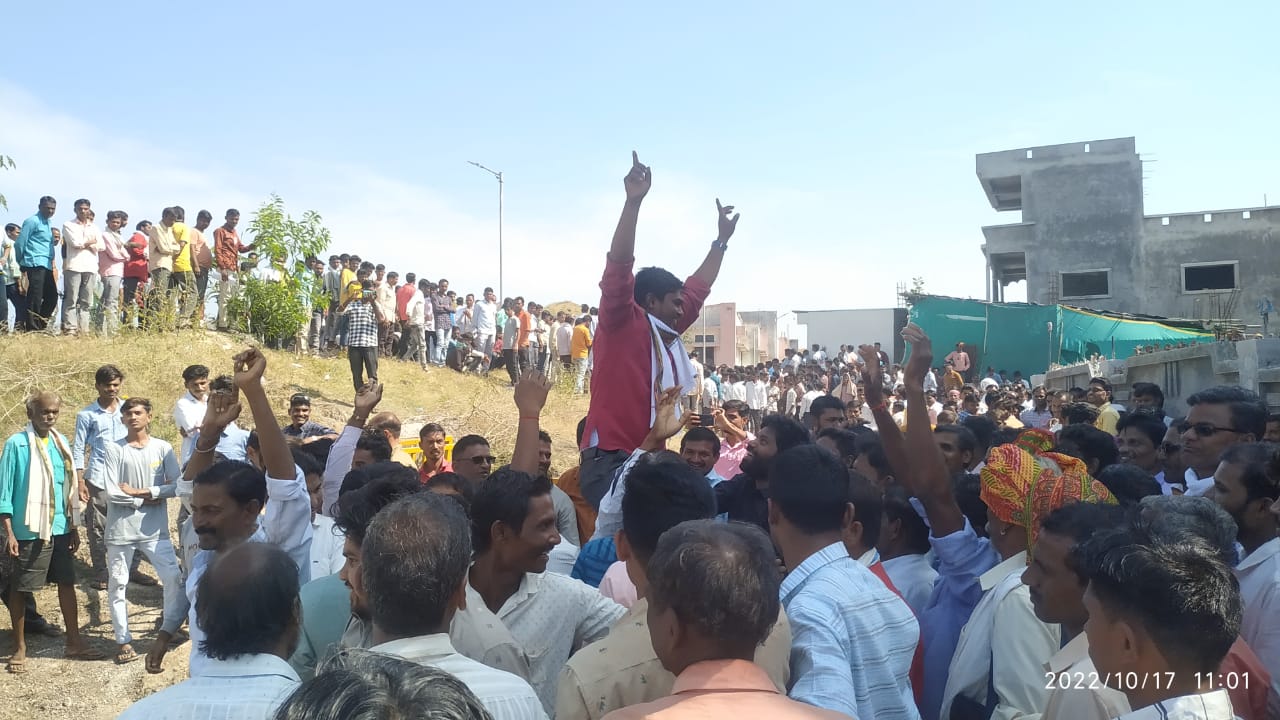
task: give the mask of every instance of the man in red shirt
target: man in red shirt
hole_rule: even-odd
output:
[[[397,356],[402,354],[407,341],[406,332],[410,324],[407,312],[407,306],[416,288],[416,274],[411,272],[406,274],[404,283],[395,289],[396,307],[396,315],[401,336],[396,346],[393,350]]]
[[[235,208],[226,211],[224,225],[214,231],[214,248],[215,264],[219,274],[217,330],[227,329],[227,314],[228,302],[232,295],[232,284],[237,275],[239,267],[239,254],[253,250],[254,243],[246,245],[241,243],[236,227],[240,218],[240,213]]]
[[[642,442],[653,424],[656,390],[682,386],[686,395],[700,381],[688,360],[689,354],[680,341],[680,334],[692,326],[716,278],[738,219],[731,206],[722,207],[717,199],[718,236],[700,267],[684,282],[663,268],[650,267],[633,274],[635,236],[640,206],[651,185],[651,172],[633,152],[633,166],[624,180],[626,199],[610,248],[600,286],[602,292],[598,325],[593,343],[594,361],[591,385],[591,403],[582,442],[580,480],[584,497],[596,508],[609,486],[613,473]]]

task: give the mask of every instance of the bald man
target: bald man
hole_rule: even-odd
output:
[[[387,437],[392,449],[391,460],[411,468],[416,468],[414,461],[400,446],[400,434],[402,430],[402,425],[398,416],[391,412],[384,411],[373,415],[369,420],[366,427],[380,431]]]

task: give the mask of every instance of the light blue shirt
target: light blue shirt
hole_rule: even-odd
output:
[[[108,444],[117,444],[127,436],[127,429],[123,426],[119,401],[114,411],[107,411],[95,400],[79,412],[76,417],[72,454],[77,471],[85,471],[85,478],[87,483],[98,489],[106,489],[102,475],[104,469]],[[85,456],[86,446],[89,451],[89,459],[86,470]]]
[[[250,433],[232,423],[223,432],[215,448],[215,453],[221,455],[227,459],[243,462],[247,461],[246,449]]]
[[[209,660],[200,670],[193,669],[191,678],[141,699],[125,710],[116,720],[153,720],[159,718],[174,720],[213,718],[220,720],[260,720],[274,717],[277,708],[299,684],[299,677],[284,660],[269,654],[239,655],[227,660]]]
[[[921,630],[909,607],[872,572],[850,556],[842,542],[835,542],[807,558],[785,577],[779,592],[792,630],[790,698],[858,718],[918,720],[919,716],[908,676]]]
[[[26,523],[27,500],[30,489],[30,472],[31,449],[26,431],[19,431],[7,440],[0,455],[0,515],[10,515],[15,537],[21,541],[34,540],[39,537]],[[62,455],[58,450],[52,432],[46,440],[46,449],[50,457],[54,481],[51,506],[54,510],[51,528],[52,537],[68,533],[68,512],[62,481],[66,468]]]
[[[945,691],[951,662],[956,650],[961,632],[983,595],[979,577],[1000,563],[1000,557],[987,538],[979,538],[966,518],[963,529],[940,538],[930,535],[930,541],[938,562],[938,576],[928,605],[919,616],[924,646],[924,683],[921,711],[924,720],[937,720]]]
[[[21,267],[44,267],[49,269],[53,268],[54,247],[52,231],[49,221],[37,213],[24,221],[18,238],[15,244],[15,250],[18,262]]]

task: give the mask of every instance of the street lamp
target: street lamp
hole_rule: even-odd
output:
[[[499,192],[498,194],[499,204],[499,231],[498,235],[499,269],[498,297],[500,302],[505,296],[503,292],[503,190],[504,181],[502,172],[493,170],[479,163],[472,161],[468,161],[468,163],[491,174],[497,179]]]

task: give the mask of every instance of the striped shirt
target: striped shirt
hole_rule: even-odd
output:
[[[513,674],[487,666],[460,654],[455,650],[448,635],[442,633],[431,635],[393,640],[370,648],[374,652],[397,656],[418,664],[436,668],[456,677],[474,693],[495,720],[544,720],[547,716],[538,697],[529,683]]]
[[[779,592],[792,628],[790,698],[860,718],[919,720],[919,716],[908,675],[919,636],[919,626],[909,607],[866,567],[849,556],[844,544],[835,542],[810,556],[786,576]]]
[[[345,312],[349,319],[347,333],[348,346],[357,348],[378,347],[378,324],[371,304],[363,301],[355,301],[348,306]]]

